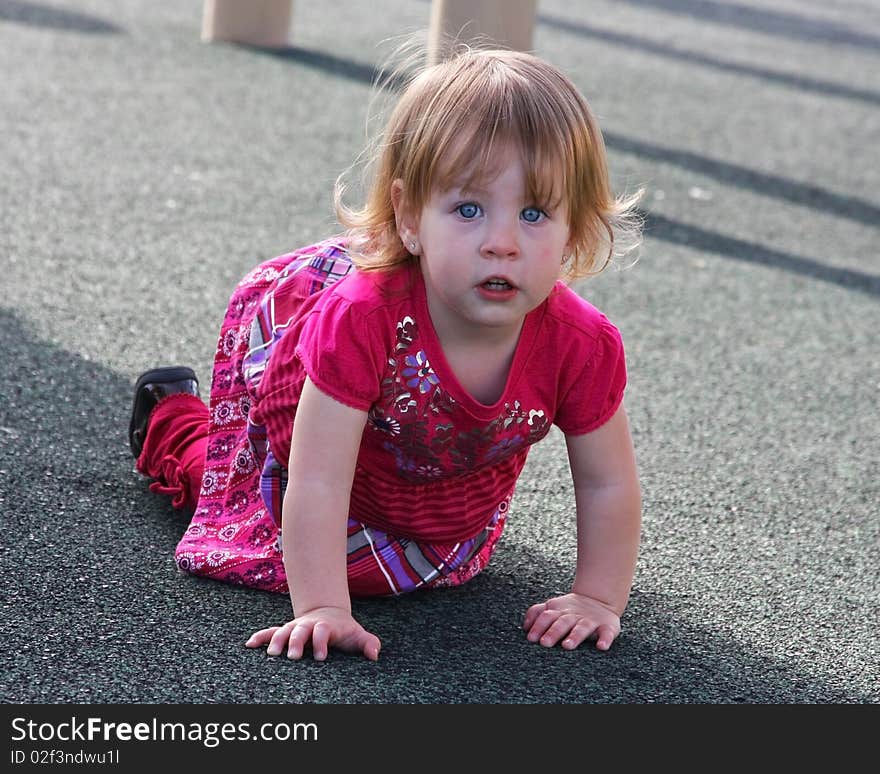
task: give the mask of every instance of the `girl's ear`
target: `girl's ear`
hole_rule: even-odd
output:
[[[416,252],[418,232],[418,221],[406,205],[403,182],[400,178],[393,180],[391,187],[391,198],[395,216],[397,231],[406,249],[412,253]]]

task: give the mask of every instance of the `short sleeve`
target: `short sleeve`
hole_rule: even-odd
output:
[[[333,286],[305,298],[287,325],[278,328],[279,339],[273,347],[250,410],[250,421],[264,430],[270,448],[276,459],[284,465],[289,457],[292,428],[303,386],[307,376],[323,392],[344,405],[366,411],[378,399],[389,345],[387,339],[394,334],[394,328],[388,333],[387,308],[378,302],[371,282],[360,290],[345,292],[358,277],[350,275]]]
[[[592,353],[587,354],[583,366],[578,369],[576,362],[578,355],[574,353],[562,367],[570,367],[574,377],[564,394],[556,413],[555,423],[566,435],[581,435],[597,429],[614,415],[622,401],[627,379],[624,347],[620,331],[602,315]]]
[[[321,391],[343,404],[365,412],[378,400],[385,358],[380,315],[364,315],[347,298],[331,295],[324,304],[312,311],[303,328],[295,353],[306,374]]]

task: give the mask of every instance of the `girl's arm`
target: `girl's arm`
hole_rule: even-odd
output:
[[[351,611],[346,568],[346,534],[352,483],[361,439],[366,420],[366,413],[341,404],[321,391],[306,377],[295,419],[288,468],[288,484],[282,508],[282,539],[284,563],[290,589],[290,596],[295,615],[300,616],[320,607],[338,607]]]
[[[295,618],[283,626],[265,629],[252,635],[246,644],[252,648],[269,642],[268,655],[278,655],[286,648],[289,657],[299,659],[310,642],[315,659],[325,659],[330,645],[345,650],[362,652],[371,659],[377,658],[380,646],[378,638],[361,627],[352,616],[347,577],[346,540],[351,487],[367,413],[344,405],[324,394],[307,378],[304,384],[294,423],[288,471],[288,482],[282,510],[282,539],[283,559]]]
[[[594,432],[566,438],[577,509],[577,563],[572,593],[529,607],[524,623],[529,639],[550,647],[561,641],[564,648],[574,648],[594,636],[600,649],[607,650],[620,631],[620,619],[628,600],[636,565],[641,530],[641,496],[634,452],[625,411],[622,404],[613,417]]]

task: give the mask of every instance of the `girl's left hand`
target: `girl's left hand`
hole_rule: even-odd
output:
[[[563,648],[569,650],[575,649],[587,639],[596,639],[596,647],[601,650],[608,650],[621,629],[619,614],[603,603],[590,597],[573,592],[532,606],[527,610],[523,624],[529,642],[537,642],[546,647],[552,647],[561,642]]]

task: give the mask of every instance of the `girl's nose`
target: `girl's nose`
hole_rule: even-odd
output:
[[[485,257],[509,259],[519,256],[519,248],[515,224],[503,223],[492,224],[481,246],[481,253]]]

